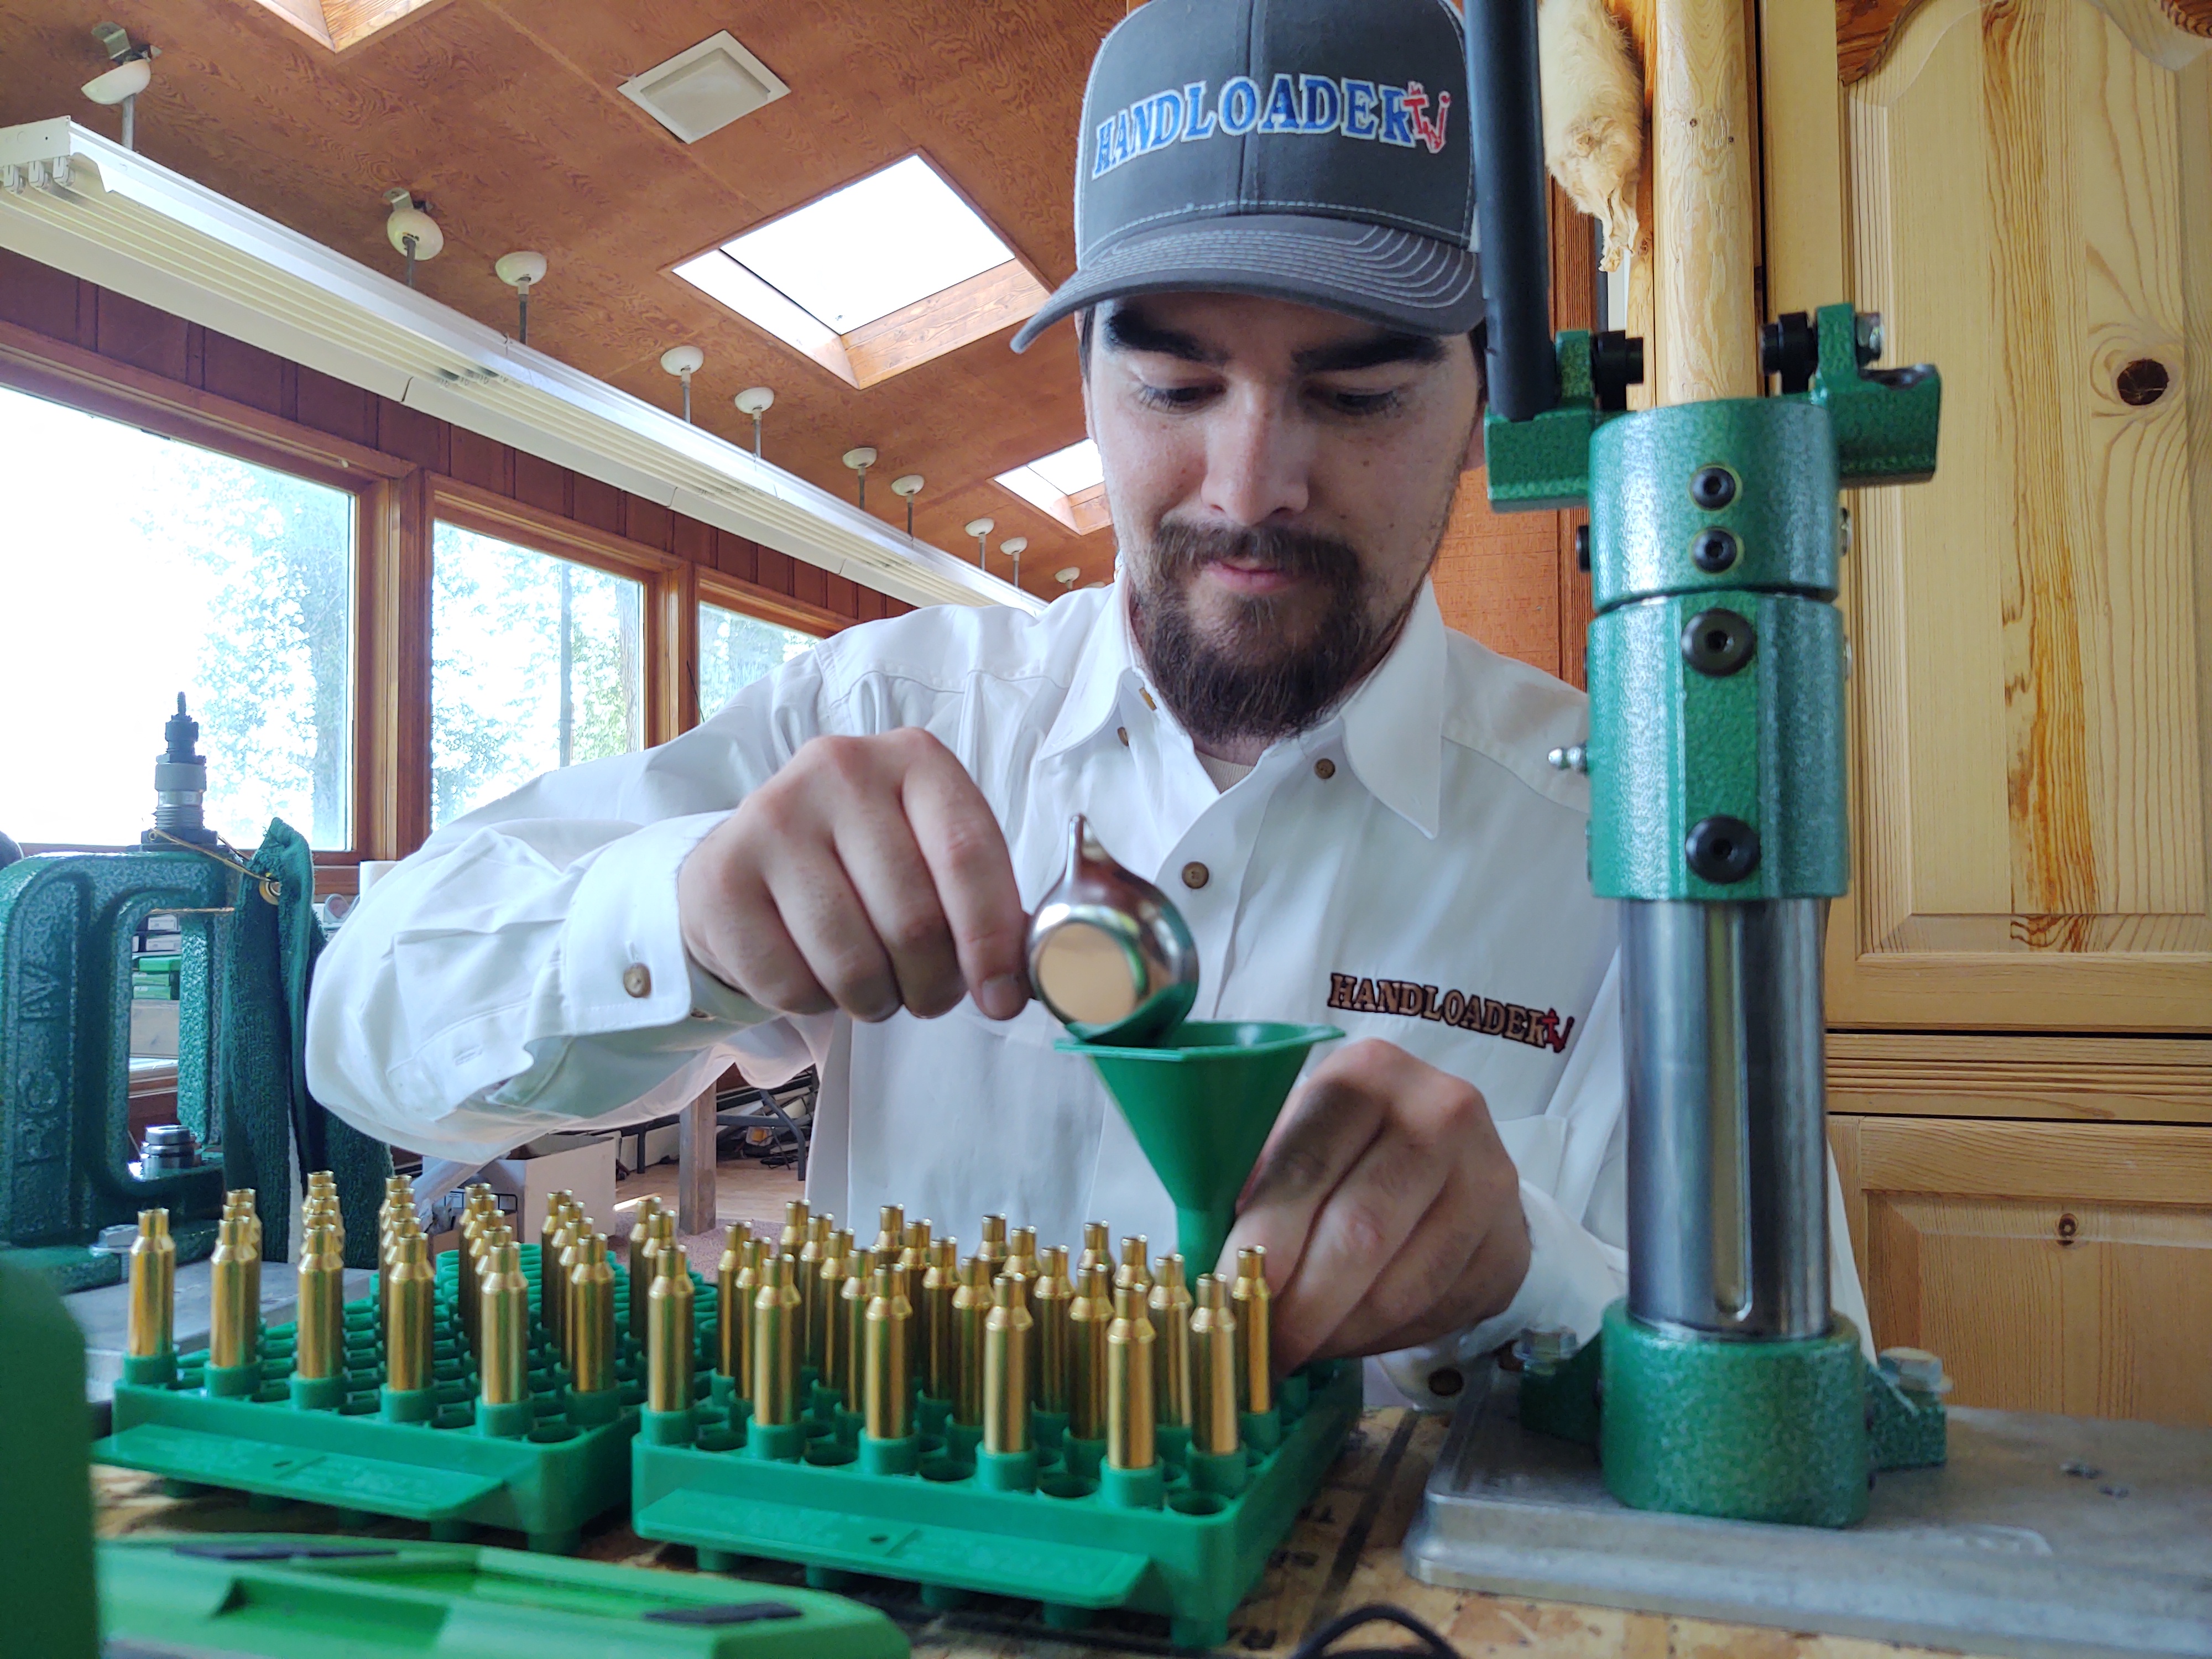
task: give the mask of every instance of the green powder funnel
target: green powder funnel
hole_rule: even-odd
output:
[[[1190,1279],[1213,1270],[1235,1217],[1237,1200],[1311,1047],[1344,1036],[1336,1027],[1282,1023],[1185,1021],[1157,1046],[1117,1047],[1063,1040],[1057,1048],[1088,1057],[1097,1068],[1177,1209],[1177,1244]]]

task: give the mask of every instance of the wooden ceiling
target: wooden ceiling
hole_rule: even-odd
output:
[[[1085,583],[1110,574],[1112,532],[1079,536],[991,482],[993,475],[1073,442],[1084,434],[1072,326],[1062,325],[1019,357],[1003,331],[860,391],[667,275],[672,264],[916,149],[927,154],[1049,284],[1073,270],[1071,190],[1082,88],[1096,45],[1125,11],[1125,0],[434,0],[346,52],[332,52],[255,0],[0,0],[0,125],[64,115],[112,135],[118,120],[77,90],[106,64],[90,29],[109,20],[162,48],[136,118],[141,152],[355,258],[397,271],[383,229],[385,190],[404,185],[428,201],[447,240],[442,255],[418,269],[417,288],[474,317],[511,331],[515,301],[491,269],[500,254],[526,247],[546,254],[550,273],[532,299],[531,344],[641,397],[673,408],[678,387],[657,363],[669,345],[696,343],[707,358],[694,383],[695,417],[722,435],[749,444],[751,422],[730,404],[740,388],[767,384],[778,397],[763,425],[767,458],[835,492],[853,493],[842,453],[861,444],[878,448],[867,509],[902,526],[905,511],[886,486],[894,475],[922,472],[915,528],[942,549],[974,550],[961,526],[991,516],[994,574],[1009,574],[998,543],[1024,535],[1024,586],[1050,596],[1054,570],[1076,564]],[[615,91],[617,83],[726,28],[791,87],[790,95],[688,147]]]

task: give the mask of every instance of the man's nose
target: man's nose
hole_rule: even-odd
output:
[[[1312,446],[1310,438],[1270,400],[1246,396],[1229,399],[1209,423],[1202,504],[1209,512],[1237,525],[1254,526],[1297,517],[1309,507]]]

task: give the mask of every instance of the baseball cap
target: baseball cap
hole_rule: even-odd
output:
[[[1334,309],[1391,328],[1437,336],[1471,331],[1484,313],[1475,240],[1475,181],[1461,14],[1446,0],[1147,0],[1109,33],[1093,62],[1085,100],[1074,193],[1078,270],[1013,337],[1019,352],[1055,320],[1105,301],[1146,293],[1199,290],[1249,294]]]

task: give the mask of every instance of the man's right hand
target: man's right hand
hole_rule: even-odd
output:
[[[882,1021],[902,1006],[926,1018],[946,1012],[972,989],[978,1007],[991,1018],[1012,1018],[1029,997],[1024,951],[1027,922],[1003,834],[985,798],[953,754],[926,731],[909,727],[874,736],[815,738],[696,846],[678,873],[678,897],[684,943],[695,962],[761,1006],[792,1014],[842,1010],[860,1020]]]

